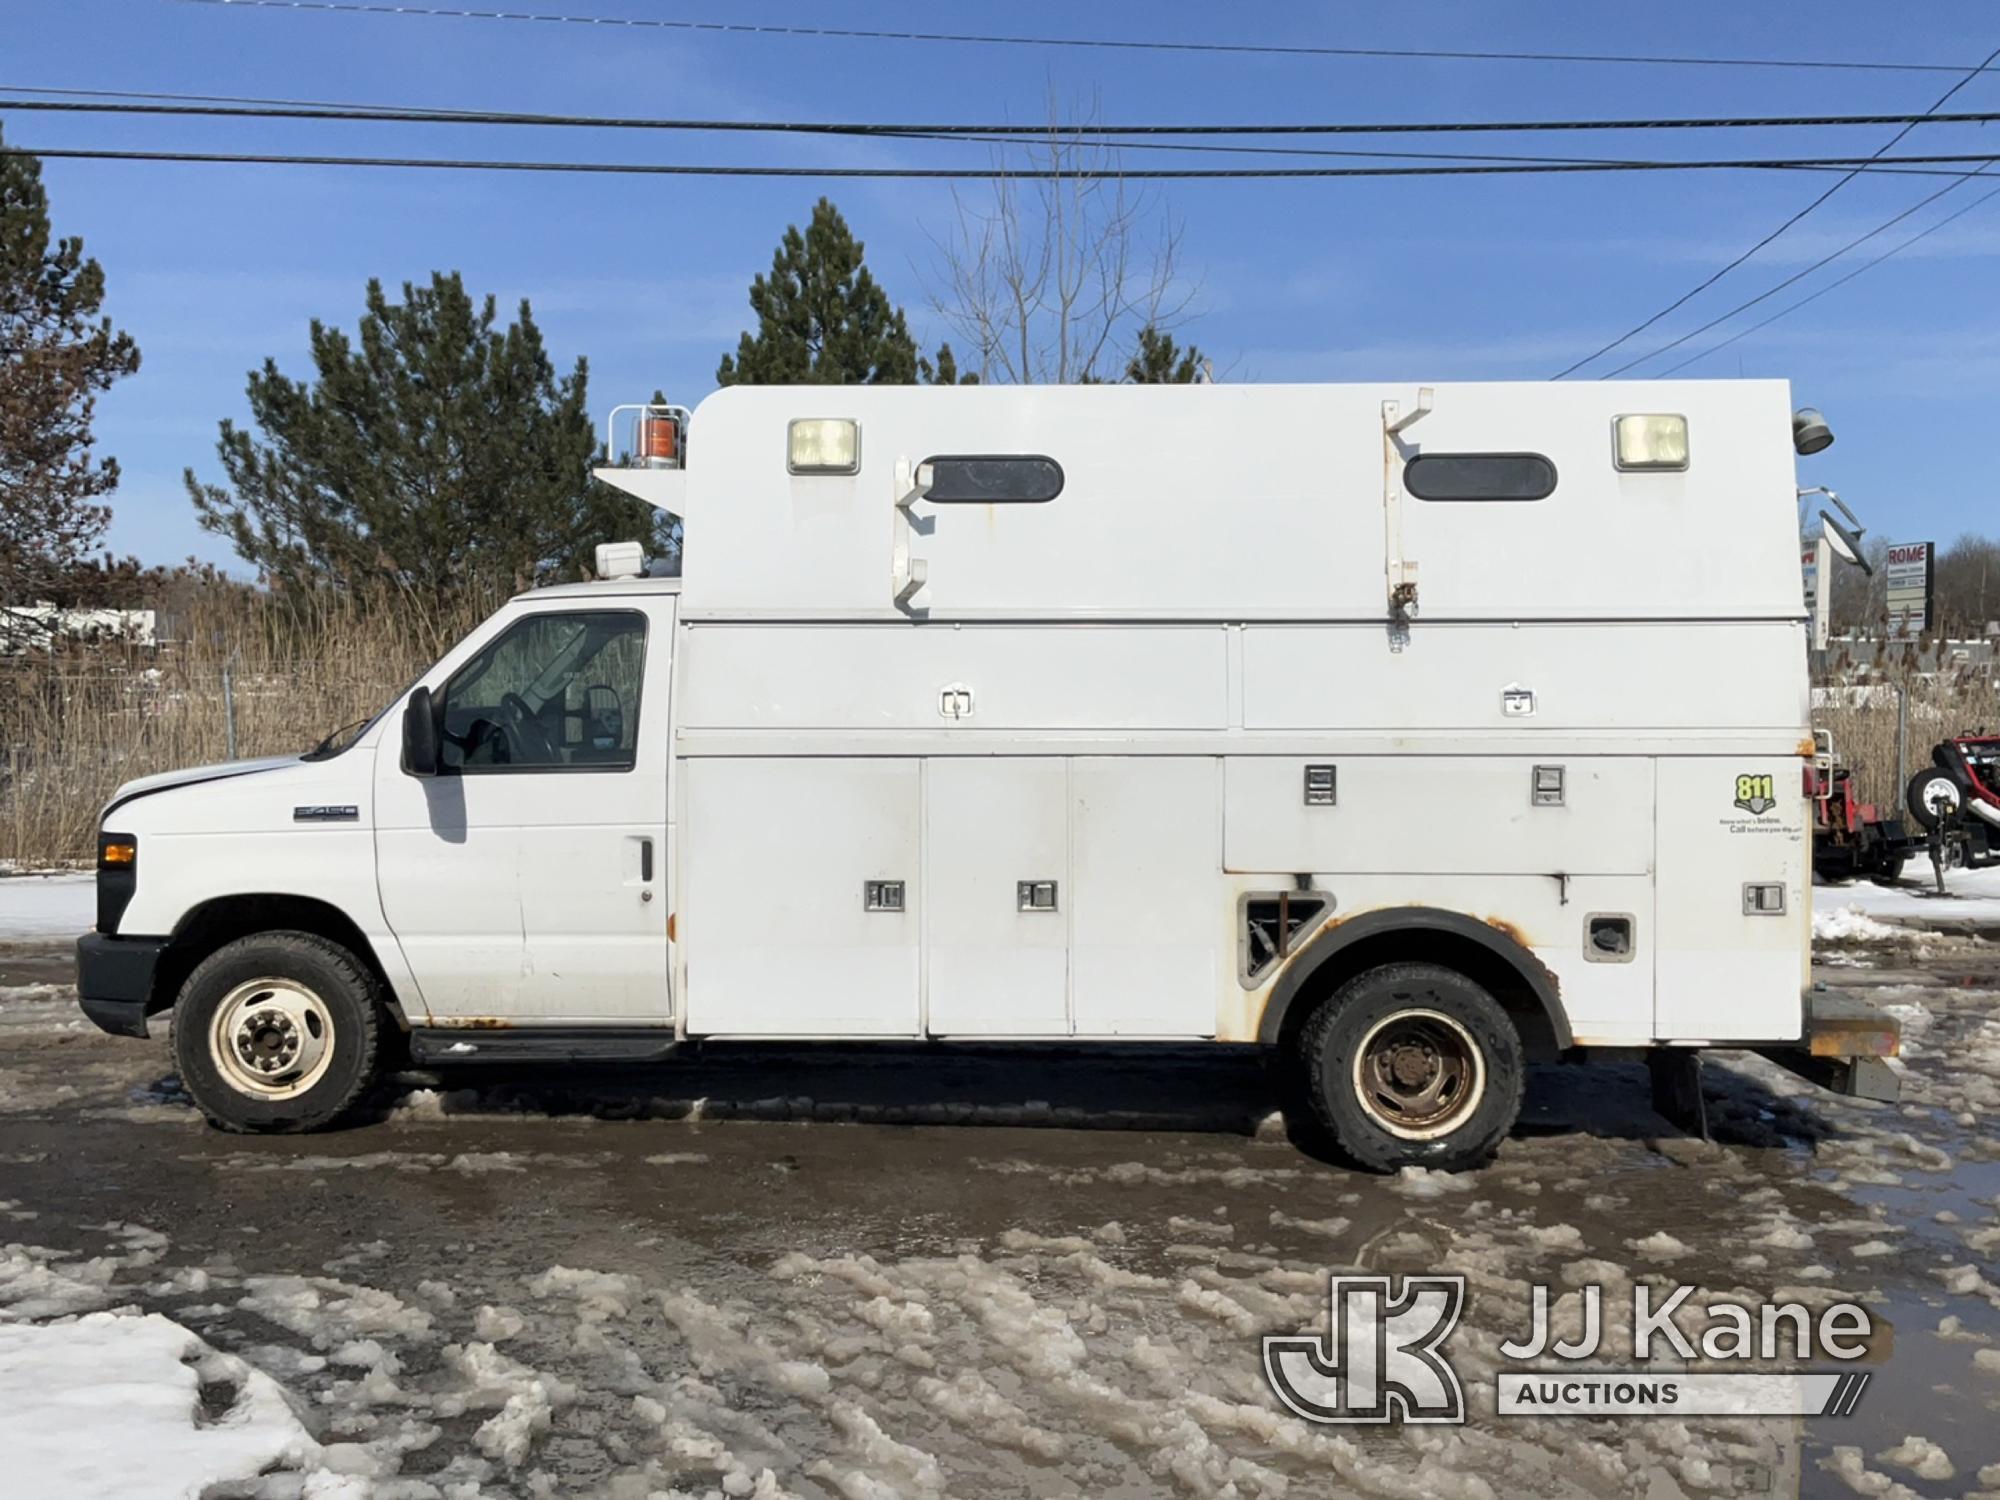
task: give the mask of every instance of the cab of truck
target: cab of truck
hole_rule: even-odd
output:
[[[121,788],[101,817],[96,931],[81,939],[79,988],[85,1013],[106,1031],[144,1037],[149,1016],[175,1006],[175,1051],[187,1085],[219,1124],[242,1129],[310,1128],[339,1116],[374,1076],[378,1055],[402,1051],[408,1030],[437,1020],[472,1031],[560,1023],[605,1029],[670,1027],[667,874],[670,703],[678,579],[640,577],[623,548],[605,548],[600,581],[539,589],[511,601],[432,667],[402,698],[359,730],[300,755],[236,762],[146,778]]]

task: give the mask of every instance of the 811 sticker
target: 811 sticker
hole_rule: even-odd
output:
[[[1770,774],[1740,774],[1735,779],[1735,797],[1733,805],[1746,811],[1754,816],[1763,814],[1776,806],[1774,777]]]

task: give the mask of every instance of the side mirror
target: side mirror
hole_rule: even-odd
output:
[[[410,774],[420,777],[435,777],[438,773],[440,756],[439,735],[435,707],[431,690],[421,686],[413,691],[406,705],[402,723],[402,748],[403,768]]]

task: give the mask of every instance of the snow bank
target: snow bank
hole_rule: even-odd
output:
[[[270,1378],[207,1345],[192,1331],[160,1315],[129,1317],[94,1312],[68,1324],[0,1326],[0,1446],[13,1492],[43,1500],[93,1500],[112,1494],[127,1500],[191,1498],[224,1481],[248,1481],[270,1471],[318,1468],[320,1450]],[[201,1416],[203,1383],[232,1388],[234,1397],[221,1415]]]
[[[1813,913],[1813,937],[1818,942],[1875,942],[1895,939],[1907,935],[1895,928],[1866,914],[1859,905],[1851,904],[1835,909],[1825,909],[1816,904]]]
[[[0,876],[0,939],[74,937],[92,928],[95,918],[95,883],[93,874],[65,873],[60,874]]]
[[[1868,917],[1920,924],[1931,921],[2000,923],[2000,868],[1946,871],[1946,896],[1938,897],[1927,857],[1911,861],[1906,879],[1888,888],[1863,880],[1844,887],[1815,887],[1815,903],[1853,911]],[[1815,911],[1815,931],[1818,936],[1818,915]]]

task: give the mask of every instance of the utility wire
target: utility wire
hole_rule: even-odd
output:
[[[348,3],[344,0],[181,0],[188,3],[238,9],[251,8],[330,13],[555,24],[699,33],[892,42],[1294,57],[1590,64],[1943,73],[1963,71],[1958,65],[1817,59],[1349,47],[1101,38],[1072,38],[847,28],[486,10],[395,4]]]
[[[1557,373],[1552,379],[1562,379],[1621,345],[1670,314],[1738,268],[1839,192],[1860,174],[1861,168],[1834,181],[1818,196],[1740,254],[1660,310],[1606,344]],[[1965,74],[1936,100],[1925,115],[1934,116],[1953,96],[2000,58],[2000,48],[1996,48],[1974,69]],[[1914,129],[1918,121],[1907,123],[1875,152],[1871,160],[1882,157]],[[1648,354],[1598,378],[1609,378],[1653,356]],[[1654,350],[1652,354],[1663,353],[1685,341],[1685,337]]]
[[[1810,128],[1902,124],[1908,129],[1925,122],[1987,124],[2000,120],[2000,111],[1820,115],[1506,121],[1109,124],[1084,122],[1025,126],[1021,124],[832,122],[581,115],[222,97],[199,102],[108,102],[102,99],[38,98],[0,101],[0,108],[38,112],[355,121],[378,120],[411,123],[873,136],[933,135],[978,138],[1035,132],[1040,138],[1066,140],[1103,136],[1294,136]],[[0,93],[57,93],[29,86],[0,86]]]
[[[1225,125],[1104,127],[1067,124],[1028,134],[1037,127],[718,120],[562,115],[225,96],[133,95],[131,99],[197,100],[201,103],[114,102],[0,98],[0,115],[9,110],[235,118],[402,122],[424,124],[582,127],[700,132],[796,133],[885,139],[1045,147],[1053,142],[1118,151],[1157,151],[1277,157],[1617,166],[1629,165],[1636,159],[1440,151],[1353,150],[1213,144],[1193,141],[1099,139],[1099,134],[1187,132],[1203,136],[1222,134],[1287,135],[1483,130],[1560,128],[1558,122],[1538,122],[1519,127],[1495,125]],[[1885,117],[1830,116],[1739,120],[1676,120],[1662,123],[1664,128],[1755,125],[1806,126],[1885,123]],[[1632,122],[1578,122],[1577,129],[1642,129],[1650,126]],[[1966,122],[2000,122],[2000,111],[1951,117]],[[32,92],[101,95],[110,91],[36,89]],[[30,91],[31,86],[0,85],[0,95]],[[1896,169],[1899,175],[1935,175],[1918,169]],[[1801,170],[1844,171],[1844,166],[1820,166]]]
[[[1835,280],[1792,303],[1758,322],[1670,367],[1658,378],[1667,378],[1783,318],[1861,275],[2000,195],[2000,187],[1994,187],[1974,200]]]
[[[1963,185],[1986,170],[1982,167],[1979,172],[1965,174],[1815,262],[1709,321],[1654,350],[1628,361],[1600,378],[1613,378],[1658,355],[1680,346],[1803,279]]]
[[[996,180],[1038,180],[1116,178],[1131,180],[1249,180],[1562,174],[1636,171],[1844,169],[1858,164],[1893,170],[1904,164],[1931,166],[1996,163],[2000,155],[1936,155],[1861,160],[1853,157],[1630,161],[1532,164],[1419,165],[1382,167],[1055,169],[796,166],[532,161],[43,147],[14,145],[0,148],[0,156],[31,156],[48,159],[191,163],[374,167],[387,168],[728,177]],[[1955,186],[1967,174],[1953,173]]]

